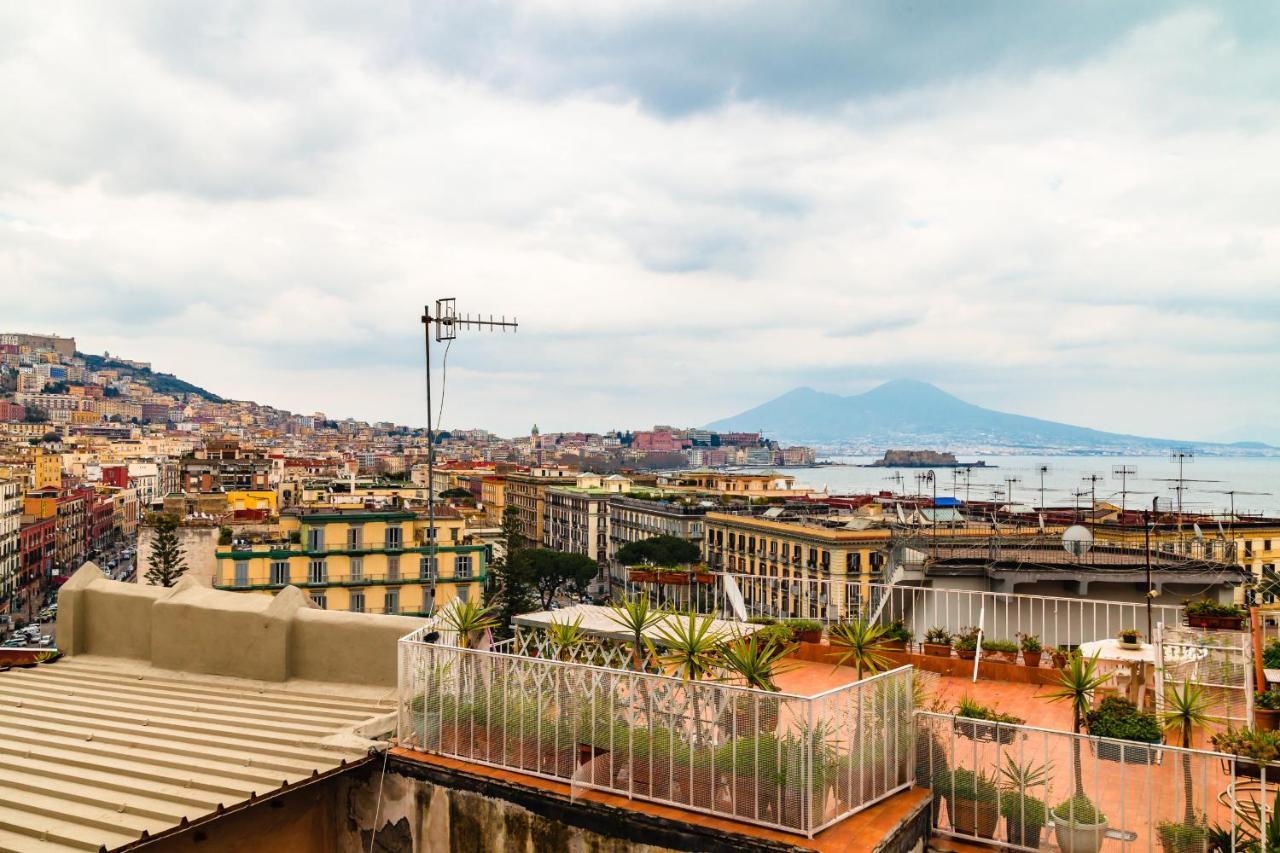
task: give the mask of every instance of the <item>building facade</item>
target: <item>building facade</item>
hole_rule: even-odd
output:
[[[620,583],[626,576],[616,562],[617,551],[627,544],[660,536],[670,536],[688,540],[702,547],[707,509],[696,502],[635,497],[626,495],[616,495],[610,499],[608,522],[608,559],[610,566],[610,580]]]
[[[21,548],[20,531],[23,512],[23,495],[25,491],[25,483],[17,477],[0,477],[0,600],[12,603],[15,592],[20,585],[21,569]]]
[[[332,508],[309,509],[293,508],[281,513],[278,537],[271,541],[236,546],[218,551],[215,588],[273,593],[291,584],[304,590],[320,608],[361,612],[416,615],[426,615],[456,598],[479,602],[487,575],[488,552],[484,546],[464,543],[462,519],[443,510],[437,511],[433,545],[426,513],[398,509]]]
[[[630,489],[631,481],[619,475],[604,477],[592,474],[578,475],[573,486],[549,486],[545,489],[544,502],[543,544],[552,550],[581,554],[603,565],[608,557],[608,524],[610,501],[613,496],[626,493]]]

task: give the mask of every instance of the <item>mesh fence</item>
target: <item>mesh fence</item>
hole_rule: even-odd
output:
[[[1218,725],[1236,727],[1248,725],[1252,715],[1253,685],[1254,680],[1253,653],[1250,634],[1242,631],[1205,630],[1175,626],[1161,626],[1157,633],[1156,702],[1158,711],[1165,708],[1168,687],[1184,684],[1196,685],[1207,694],[1211,703],[1211,714]]]
[[[1271,849],[1276,844],[1279,827],[1266,828],[1276,813],[1280,768],[1272,769],[1264,780],[1253,762],[1215,753],[962,718],[917,711],[916,783],[931,790],[933,820],[936,833],[974,840],[997,840],[1006,847],[1027,850],[1056,848],[1074,853],[1101,849],[1178,853]]]
[[[912,673],[909,666],[811,698],[547,659],[438,646],[419,642],[411,637],[400,645],[401,689],[399,739],[402,746],[561,780],[576,788],[596,788],[808,835],[911,784]]]

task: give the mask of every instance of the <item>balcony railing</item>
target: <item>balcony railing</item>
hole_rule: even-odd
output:
[[[355,587],[369,585],[429,585],[437,583],[468,583],[484,579],[484,574],[470,573],[442,577],[433,573],[427,575],[400,572],[383,574],[337,575],[329,574],[322,578],[316,577],[282,580],[260,577],[240,579],[216,578],[214,584],[215,589],[246,590],[279,589],[291,585],[302,587]]]
[[[716,682],[693,682],[665,676],[488,651],[477,651],[421,642],[422,630],[401,640],[398,740],[401,746],[562,781],[576,788],[593,788],[810,836],[855,812],[910,785],[912,778],[912,669],[905,667],[812,697],[760,691]]]

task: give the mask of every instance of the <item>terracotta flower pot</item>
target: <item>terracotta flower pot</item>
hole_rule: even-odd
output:
[[[952,653],[952,648],[949,644],[933,643],[922,643],[925,655],[929,656],[946,657],[950,657]]]
[[[1255,706],[1255,728],[1259,730],[1270,730],[1272,731],[1280,729],[1280,710],[1270,710],[1261,708]]]
[[[960,834],[978,837],[993,838],[999,818],[998,804],[993,801],[977,801],[951,796],[948,800],[948,808],[953,828]]]
[[[956,655],[963,660],[974,660],[976,656],[976,650],[964,650],[956,649]]]
[[[1023,665],[1028,667],[1037,668],[1041,666],[1043,658],[1043,651],[1035,652],[1022,651],[1022,661]]]

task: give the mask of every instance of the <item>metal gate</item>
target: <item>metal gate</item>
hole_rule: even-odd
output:
[[[1187,682],[1198,686],[1208,692],[1212,700],[1212,715],[1223,725],[1237,727],[1250,725],[1254,689],[1252,646],[1249,633],[1245,631],[1216,631],[1160,624],[1156,630],[1156,701],[1158,710],[1164,710],[1166,685]]]

